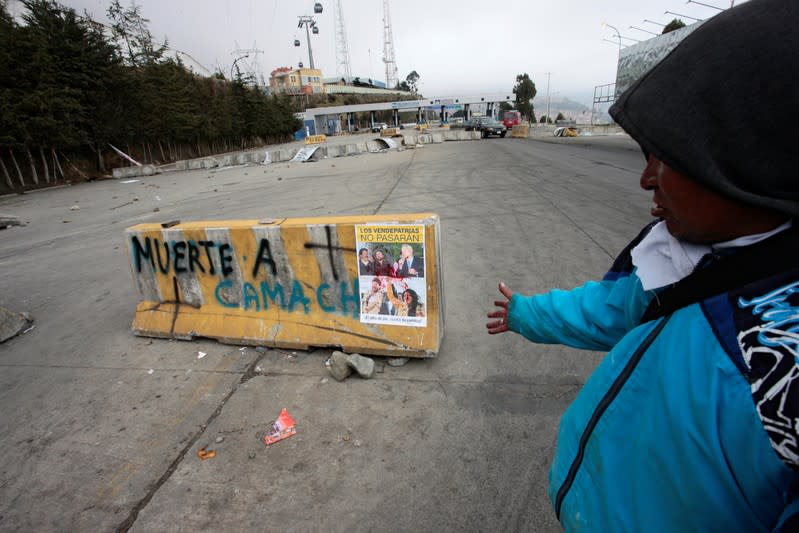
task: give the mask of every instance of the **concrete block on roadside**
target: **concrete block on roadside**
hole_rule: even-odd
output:
[[[426,133],[427,134],[420,134],[417,139],[417,144],[431,144],[432,142],[432,137],[431,135]]]
[[[367,151],[371,153],[378,152],[384,149],[385,149],[384,145],[378,143],[375,141],[371,140],[366,142]]]
[[[231,166],[234,164],[234,159],[232,155],[226,155],[221,158],[220,166],[224,167]]]
[[[206,158],[202,160],[202,168],[207,169],[213,168],[217,168],[219,166],[219,162],[217,159],[213,158]]]
[[[327,157],[331,158],[340,157],[345,155],[345,145],[326,145],[326,153]]]
[[[412,146],[418,143],[415,135],[405,135],[404,138],[404,144],[407,146]]]
[[[435,144],[442,143],[444,140],[444,136],[440,133],[435,133],[431,135],[431,139],[432,143],[437,143]]]
[[[154,165],[141,165],[143,166],[123,167],[112,169],[112,174],[114,178],[131,178],[145,176],[154,176],[158,171]]]
[[[444,141],[456,141],[457,139],[457,135],[458,131],[456,130],[448,130],[450,131],[445,131],[442,133]]]
[[[470,134],[470,139],[473,140],[478,140],[482,139],[482,133],[479,131],[473,131],[469,132],[466,132]]]
[[[204,168],[203,165],[203,160],[197,159],[187,160],[187,170],[198,170]]]
[[[360,150],[358,144],[346,144],[348,145],[344,145],[344,151],[345,155],[352,155],[360,153],[366,150]]]
[[[26,313],[18,313],[12,312],[0,306],[0,343],[4,342],[9,339],[23,332],[28,329],[33,321],[32,317]]]
[[[176,170],[181,171],[189,170],[188,169],[188,162],[185,160],[180,160],[175,163]]]
[[[137,335],[177,339],[210,338],[231,344],[308,350],[310,346],[338,347],[341,352],[390,356],[431,357],[438,353],[444,329],[439,218],[434,213],[408,213],[404,214],[304,218],[182,222],[165,228],[159,223],[140,224],[127,229],[130,264],[139,298],[132,330]],[[404,291],[413,289],[423,312],[416,316],[386,316],[364,306],[375,280],[361,288],[356,250],[367,243],[398,242],[412,244],[424,261],[424,276],[385,281],[394,284],[390,293],[401,299]],[[157,262],[158,252],[171,255],[169,268]],[[322,251],[307,244],[333,242],[336,247]],[[195,266],[194,271],[181,265],[189,257]],[[360,366],[367,375],[370,369]],[[328,327],[335,320],[336,328]]]

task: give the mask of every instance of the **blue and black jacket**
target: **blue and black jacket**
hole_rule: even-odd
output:
[[[509,307],[509,328],[538,343],[554,343],[609,352],[561,419],[556,452],[550,472],[549,495],[565,531],[708,531],[741,532],[793,531],[799,524],[799,339],[799,230],[794,227],[752,246],[736,249],[723,256],[706,256],[697,271],[670,288],[644,292],[631,262],[630,251],[643,234],[624,251],[602,281],[589,283],[570,291],[557,290],[530,297],[514,294]]]

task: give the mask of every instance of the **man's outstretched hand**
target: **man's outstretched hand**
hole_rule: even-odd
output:
[[[508,331],[508,306],[512,296],[513,292],[508,289],[504,282],[499,282],[499,292],[507,299],[494,301],[494,304],[498,309],[487,314],[488,319],[495,319],[485,323],[489,334],[496,334]]]

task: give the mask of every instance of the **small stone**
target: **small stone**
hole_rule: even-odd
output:
[[[252,460],[256,458],[256,453],[252,451],[248,453],[248,459]]]
[[[347,357],[347,361],[350,367],[356,371],[362,378],[367,379],[373,378],[375,373],[375,364],[373,359],[357,354],[352,354]]]
[[[70,207],[71,212],[72,211],[76,211],[80,210],[80,207],[78,205],[74,205]]]
[[[387,359],[387,363],[389,366],[396,367],[400,367],[405,365],[409,360],[409,358],[405,357],[391,357]]]
[[[355,447],[359,447],[362,446],[363,442],[361,440],[357,440],[357,438],[353,443],[353,444]]]
[[[224,440],[224,436],[220,436],[216,438],[215,441],[217,444],[222,443]]]
[[[328,369],[333,377],[338,381],[342,381],[351,375],[353,371],[348,364],[348,359],[347,355],[339,351],[334,351],[330,358],[330,365]]]

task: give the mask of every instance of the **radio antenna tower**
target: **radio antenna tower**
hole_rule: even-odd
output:
[[[386,66],[386,88],[393,89],[398,85],[398,71],[395,59],[393,39],[390,17],[389,4],[389,0],[383,0],[384,18],[383,16],[384,28],[384,42],[383,61]]]
[[[342,0],[337,0],[334,11],[335,25],[335,38],[336,68],[337,76],[344,79],[347,85],[352,82],[350,63],[349,52],[342,6]]]

